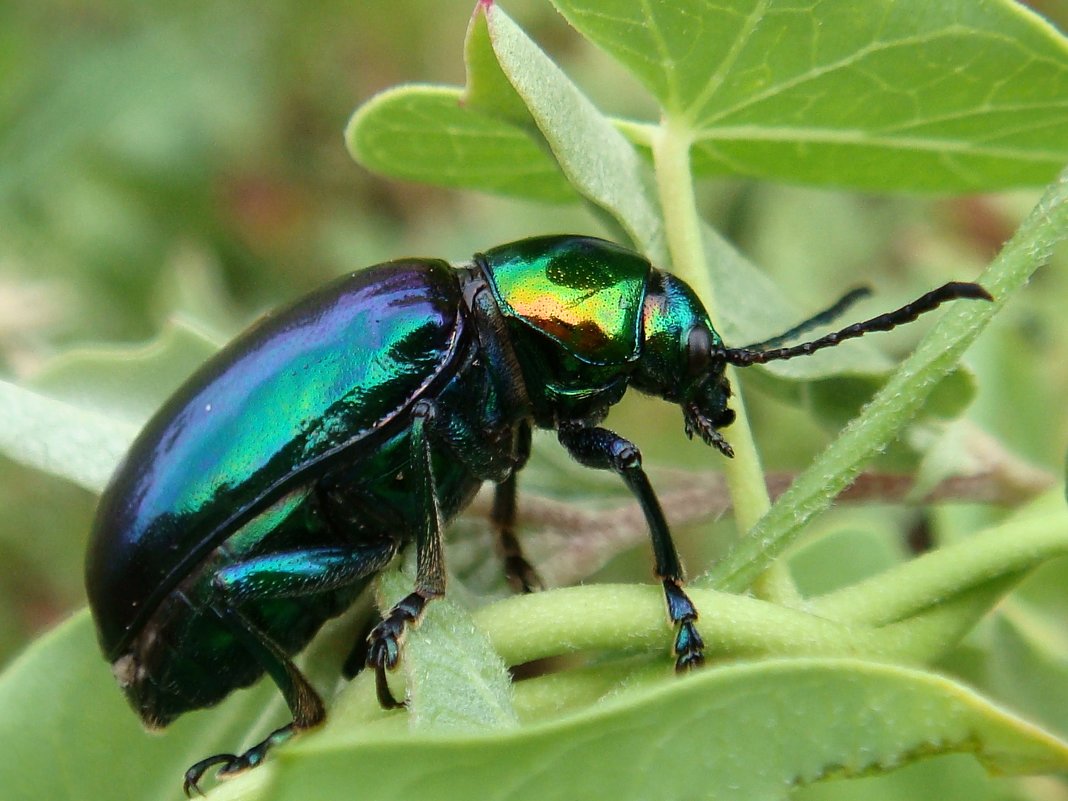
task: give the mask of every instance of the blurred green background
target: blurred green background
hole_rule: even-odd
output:
[[[138,343],[152,339],[176,316],[222,341],[263,311],[342,272],[403,255],[434,255],[460,261],[476,250],[529,234],[602,230],[583,210],[544,206],[378,179],[350,161],[341,134],[353,109],[376,92],[406,81],[463,84],[462,42],[473,0],[307,3],[273,0],[254,3],[8,2],[0,3],[0,358],[6,378],[31,381],[70,349],[93,343]],[[819,310],[846,286],[870,280],[889,300],[904,300],[943,280],[973,278],[1036,200],[1038,191],[969,198],[886,197],[719,180],[699,187],[705,215],[780,283],[802,309]],[[1059,474],[1068,430],[1060,401],[1068,391],[1068,324],[1062,309],[1068,294],[1064,270],[1046,269],[1020,303],[1011,306],[969,355],[980,389],[969,415],[1016,453]],[[0,467],[0,666],[33,635],[83,602],[82,559],[95,498],[71,485],[2,460]],[[502,5],[610,113],[642,117],[652,107],[634,81],[571,31],[546,1],[512,0]],[[803,411],[752,392],[754,426],[769,468],[800,468],[828,436]],[[682,438],[679,420],[635,399],[621,409],[619,428],[645,428],[637,440],[652,462],[715,466],[715,456]],[[911,509],[870,515],[898,537],[927,522]],[[1068,28],[1068,3],[1050,0],[1032,5],[1063,29]],[[921,325],[887,338],[887,351],[900,355],[920,336]],[[646,577],[645,549],[609,569]]]

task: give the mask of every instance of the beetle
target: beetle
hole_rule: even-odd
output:
[[[346,275],[253,325],[200,368],[146,424],[101,497],[87,553],[87,592],[101,647],[125,695],[148,727],[162,727],[185,711],[209,706],[267,673],[280,689],[293,720],[242,754],[218,754],[194,764],[184,776],[187,794],[213,765],[225,776],[259,764],[270,748],[323,721],[326,711],[317,693],[291,661],[326,620],[342,612],[407,543],[415,541],[417,572],[414,590],[385,614],[367,637],[366,656],[383,707],[399,706],[386,684],[386,671],[397,666],[404,634],[445,590],[442,532],[486,481],[496,484],[492,518],[504,556],[505,573],[519,589],[534,590],[539,581],[515,539],[516,475],[529,458],[532,428],[552,429],[569,454],[586,467],[617,472],[639,502],[650,531],[657,577],[664,588],[677,671],[701,665],[703,644],[695,624],[698,612],[682,588],[683,569],[637,446],[599,424],[630,387],[681,406],[687,436],[698,436],[728,458],[734,454],[720,431],[734,421],[725,369],[800,356],[909,321],[950,299],[991,297],[976,283],[949,283],[899,309],[799,345],[783,347],[782,342],[836,315],[860,295],[856,292],[780,337],[743,348],[726,348],[692,288],[630,249],[590,236],[543,236],[498,246],[457,267],[436,259],[402,259]]]

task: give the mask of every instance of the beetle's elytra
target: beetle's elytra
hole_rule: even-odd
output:
[[[142,431],[100,500],[87,560],[87,590],[102,649],[127,696],[146,724],[161,727],[185,711],[211,705],[266,673],[277,683],[294,720],[242,755],[213,755],[186,772],[187,792],[215,764],[226,774],[259,764],[268,748],[324,720],[324,704],[289,658],[303,648],[326,620],[344,610],[406,543],[416,542],[418,570],[416,589],[386,614],[367,639],[367,664],[377,672],[380,702],[393,706],[384,673],[398,663],[402,633],[445,588],[442,529],[488,480],[497,485],[493,516],[512,583],[529,590],[538,584],[514,537],[516,475],[528,458],[532,427],[553,429],[569,454],[585,466],[617,472],[639,501],[650,528],[657,577],[663,584],[680,671],[703,662],[696,610],[681,587],[683,570],[636,446],[599,424],[630,386],[681,406],[686,431],[731,456],[720,430],[733,421],[725,368],[801,356],[873,330],[887,330],[954,298],[990,298],[978,284],[950,283],[902,308],[801,345],[780,348],[781,337],[744,348],[725,348],[700,301],[686,284],[624,247],[587,237],[548,236],[502,245],[458,268],[434,259],[403,259],[347,275],[259,322],[212,358],[165,404]],[[852,295],[788,333],[792,336],[836,313],[856,296]]]

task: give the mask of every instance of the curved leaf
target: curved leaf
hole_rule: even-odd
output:
[[[310,737],[279,755],[270,778],[254,797],[260,799],[348,799],[358,789],[361,799],[409,801],[416,788],[433,788],[434,799],[507,798],[511,801],[592,798],[634,799],[665,798],[781,799],[784,788],[836,777],[885,771],[934,754],[973,753],[989,770],[1008,774],[1068,768],[1068,745],[994,706],[974,692],[946,678],[914,670],[853,660],[791,659],[719,667],[622,693],[578,715],[509,732],[459,737],[419,737],[375,736],[371,728],[330,739]]]

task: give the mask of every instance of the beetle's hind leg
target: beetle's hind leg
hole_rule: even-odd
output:
[[[378,701],[387,710],[404,705],[394,698],[388,686],[386,671],[394,669],[398,664],[402,642],[408,628],[418,623],[429,601],[444,594],[446,578],[443,556],[443,520],[436,492],[431,455],[430,431],[436,410],[434,402],[424,399],[414,404],[410,432],[411,464],[414,474],[416,502],[420,505],[420,525],[416,540],[417,573],[415,590],[394,605],[369,635],[367,665],[375,670]]]
[[[267,738],[241,754],[218,754],[197,762],[186,771],[183,787],[187,795],[194,790],[199,792],[198,782],[211,767],[222,765],[218,775],[226,777],[258,765],[271,747],[285,742],[301,731],[318,726],[325,718],[325,708],[318,694],[280,646],[258,628],[239,608],[247,601],[310,595],[350,585],[381,569],[391,560],[396,551],[396,543],[386,541],[375,546],[357,550],[335,547],[312,548],[252,558],[222,568],[212,578],[210,587],[212,597],[207,604],[223,624],[268,674],[280,690],[293,716],[292,722],[272,732]]]
[[[259,765],[271,747],[285,742],[301,731],[319,725],[325,718],[325,708],[319,695],[285,653],[235,608],[226,607],[216,611],[221,620],[264,667],[280,689],[293,715],[293,721],[274,731],[262,741],[239,755],[223,753],[211,756],[196,763],[186,771],[182,788],[187,796],[193,791],[200,793],[198,782],[208,770],[216,765],[223,765],[217,774],[222,778]]]

